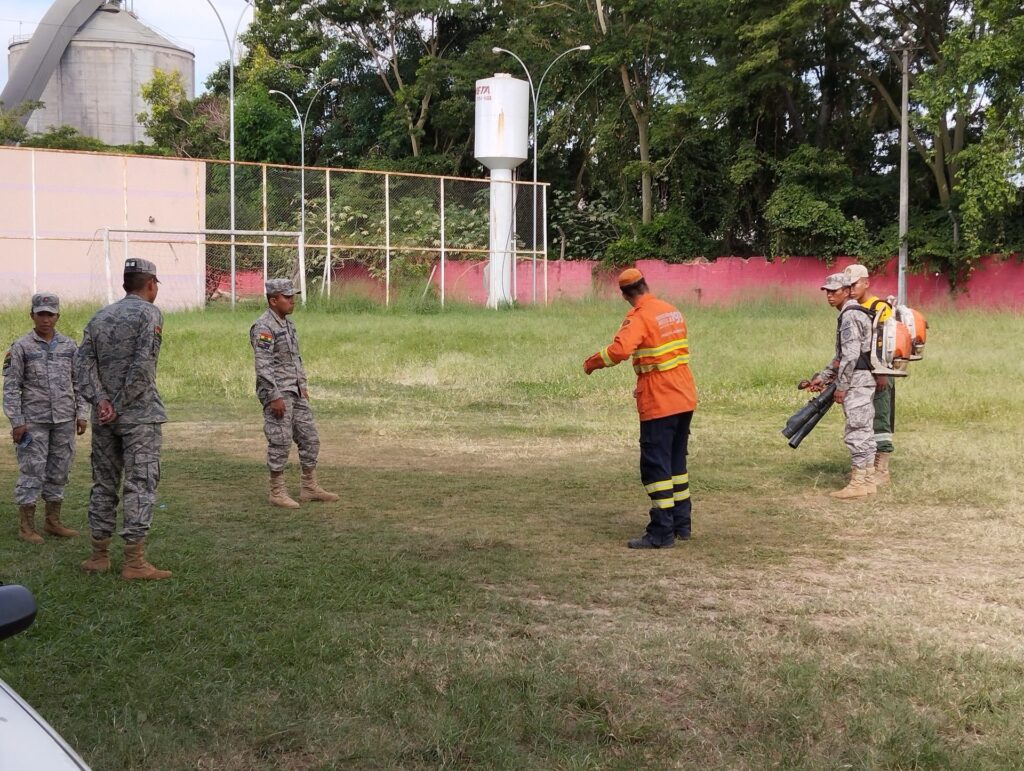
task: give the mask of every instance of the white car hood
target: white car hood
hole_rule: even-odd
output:
[[[64,741],[57,732],[5,683],[0,679],[0,771],[89,771],[87,765]]]

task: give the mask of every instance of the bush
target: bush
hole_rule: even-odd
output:
[[[606,248],[600,260],[602,267],[609,268],[625,267],[633,264],[638,260],[655,258],[659,256],[657,247],[647,239],[635,237],[625,237],[614,242]]]
[[[561,254],[562,242],[564,238],[564,258],[570,260],[598,259],[611,243],[620,237],[616,211],[610,209],[604,197],[589,202],[578,198],[573,192],[556,190],[553,197],[550,236],[554,253]]]

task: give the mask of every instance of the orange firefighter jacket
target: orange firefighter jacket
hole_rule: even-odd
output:
[[[645,421],[694,410],[697,402],[696,386],[688,364],[689,354],[686,323],[678,309],[650,294],[640,296],[625,318],[612,343],[587,359],[583,367],[588,373],[600,368],[613,366],[632,356],[638,383],[634,392],[640,420]]]

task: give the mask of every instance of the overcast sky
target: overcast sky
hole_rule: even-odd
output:
[[[134,10],[142,22],[195,54],[196,62],[196,93],[203,89],[206,78],[218,64],[228,58],[227,47],[222,30],[207,0],[127,0],[128,6],[134,5]],[[52,0],[0,0],[0,37],[5,45],[0,61],[0,89],[8,77],[8,46],[14,36],[32,34],[45,13],[52,4]],[[247,6],[244,0],[212,0],[224,20],[230,35],[242,12]],[[248,25],[251,15],[249,10],[242,21],[242,30]]]

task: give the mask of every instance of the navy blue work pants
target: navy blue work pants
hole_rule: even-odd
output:
[[[668,416],[640,422],[640,464],[641,480],[651,501],[650,520],[647,531],[653,541],[663,545],[672,541],[675,535],[688,538],[691,527],[691,505],[687,464],[687,447],[693,411]]]

